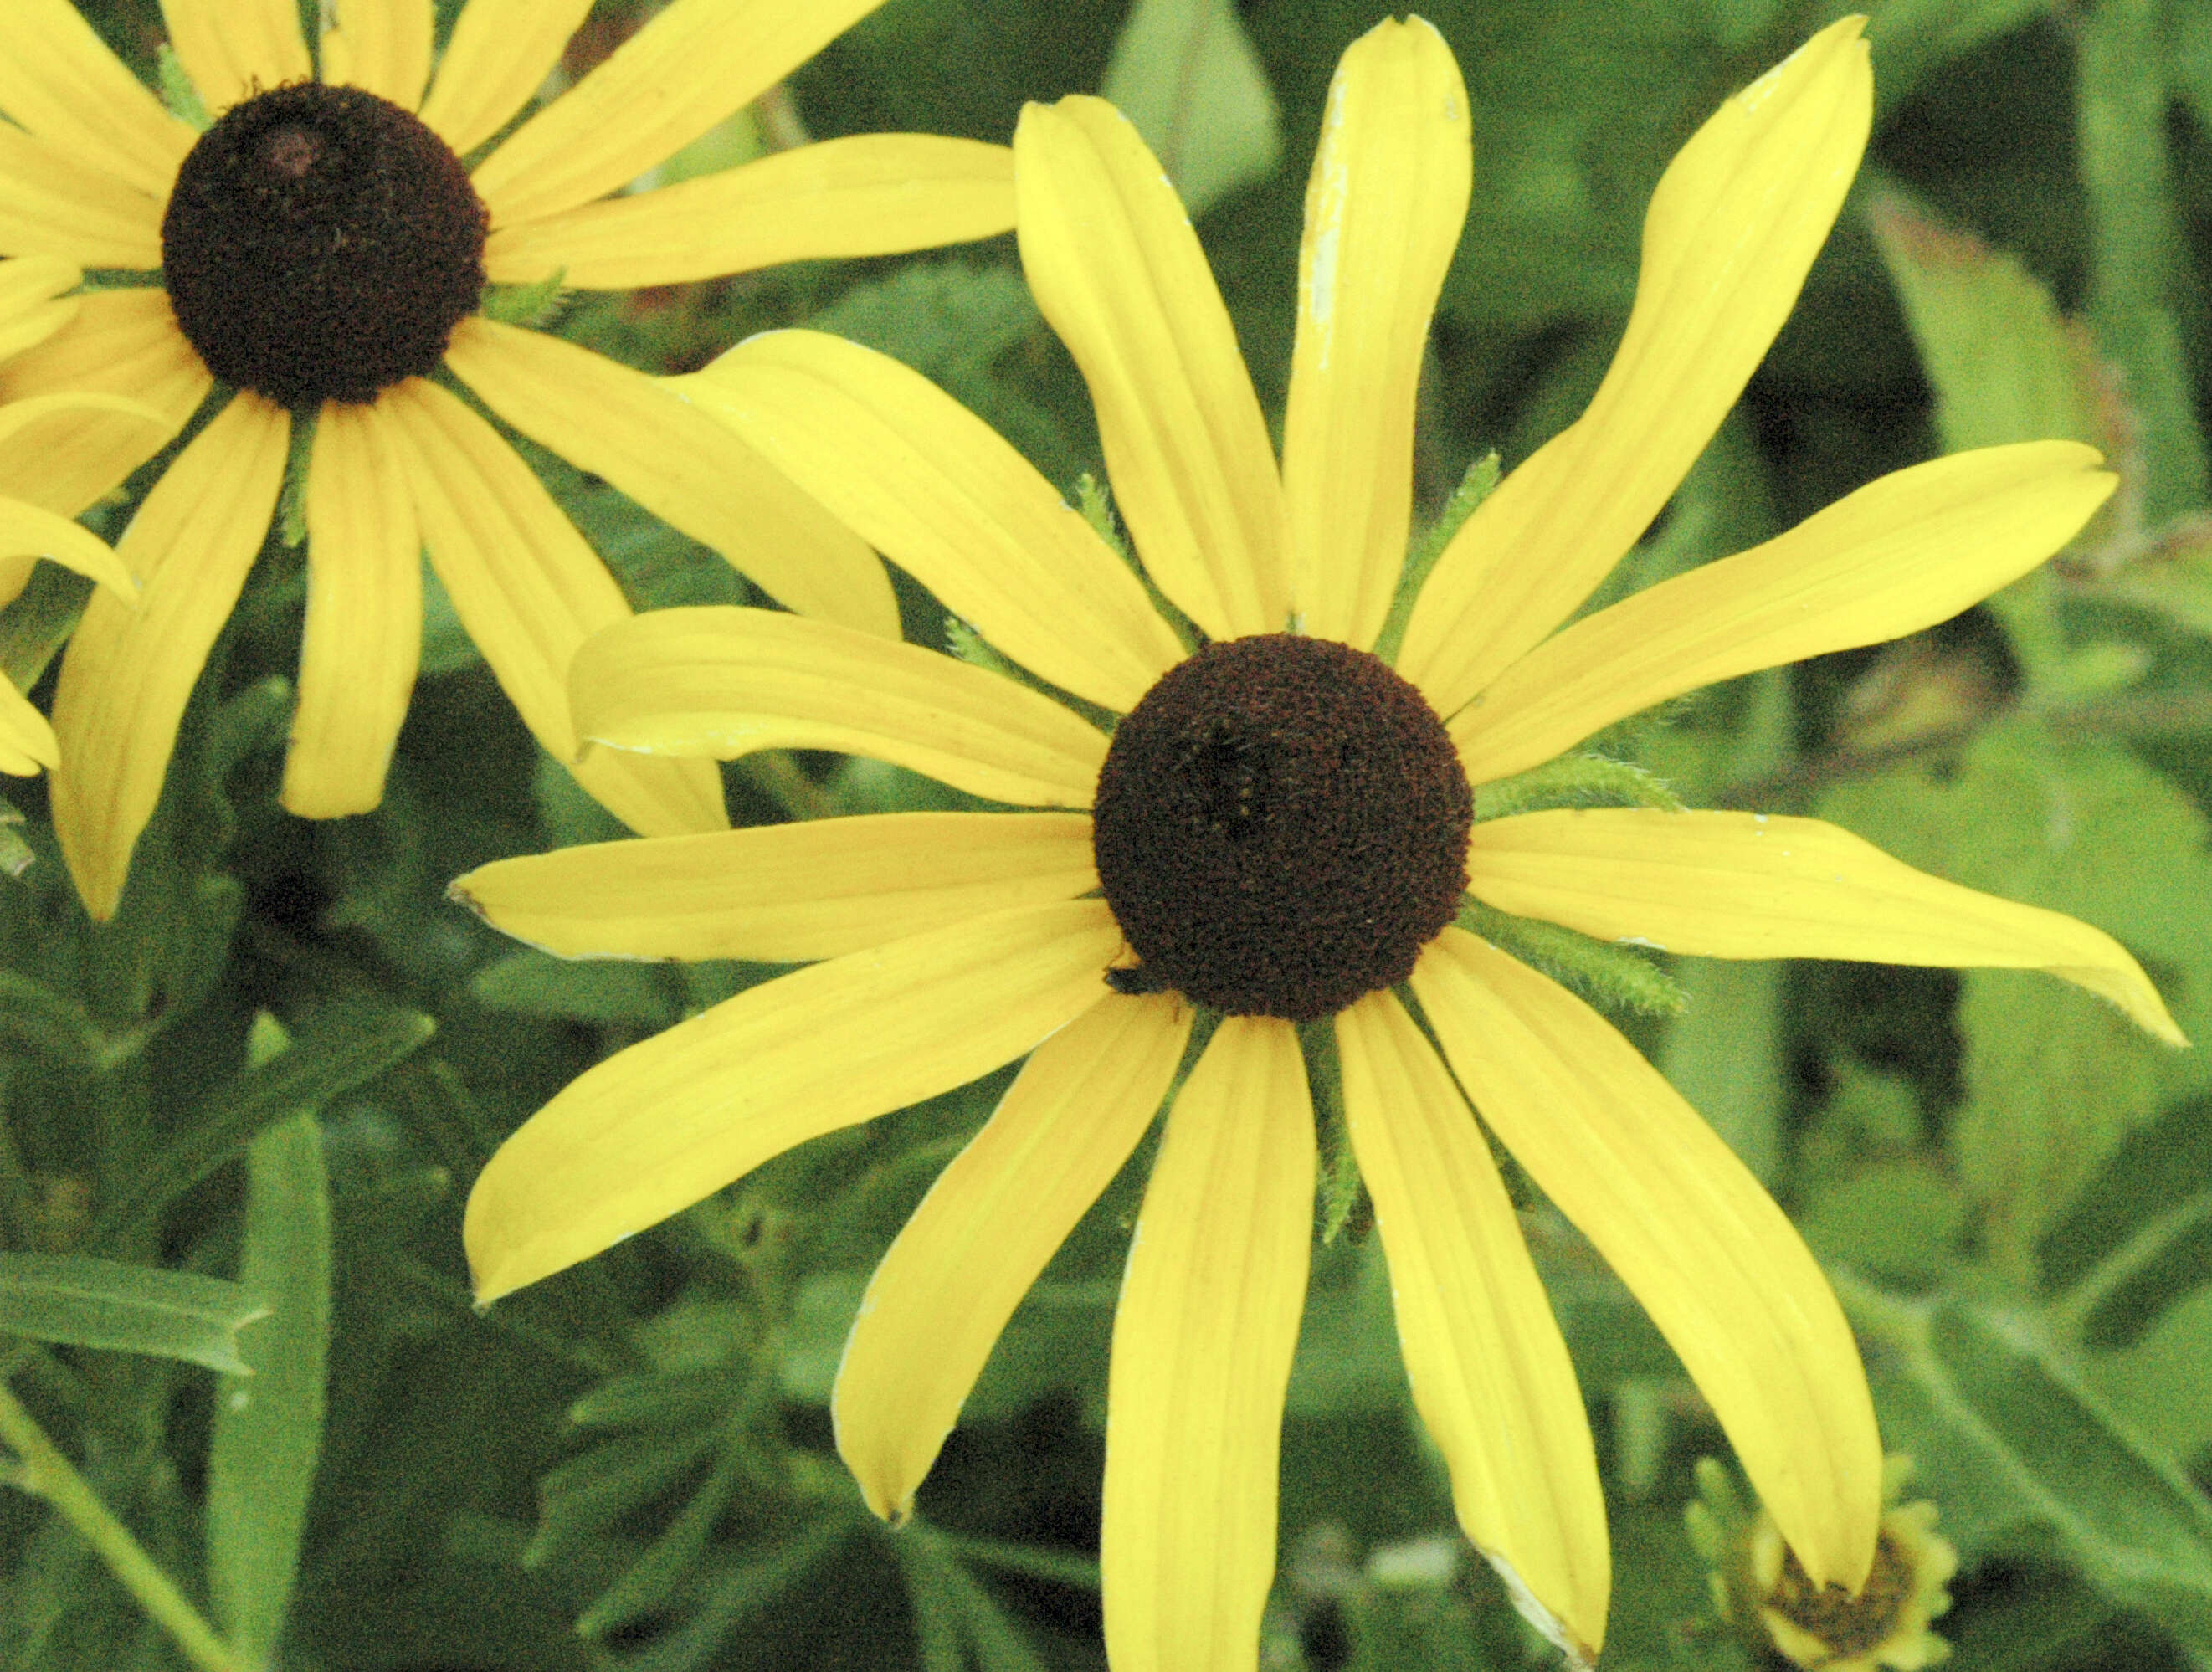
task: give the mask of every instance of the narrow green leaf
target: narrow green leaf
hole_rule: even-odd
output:
[[[244,1326],[268,1315],[270,1307],[252,1287],[192,1273],[165,1270],[88,1256],[0,1253],[0,1331],[51,1342],[166,1357],[236,1374],[249,1373],[249,1362],[240,1355],[239,1332]]]
[[[597,1639],[620,1629],[660,1608],[700,1561],[744,1474],[744,1458],[740,1452],[727,1450],[678,1516],[613,1584],[594,1599],[577,1619],[576,1630],[584,1636]]]
[[[2142,1336],[2121,1352],[2088,1356],[2084,1362],[2086,1376],[2132,1432],[2179,1461],[2193,1462],[2212,1446],[2212,1377],[2205,1372],[2212,1362],[2212,1286],[2205,1286],[2165,1310]]]
[[[60,1067],[80,1075],[96,1073],[109,1066],[112,1055],[110,1042],[81,1006],[23,976],[0,970],[0,1043],[33,1052]]]
[[[171,1202],[217,1170],[262,1130],[298,1112],[367,1083],[417,1049],[435,1031],[431,1018],[398,1006],[363,1001],[331,1006],[302,1026],[289,1049],[271,1062],[246,1070],[181,1124],[176,1134],[147,1160],[132,1190],[104,1210],[91,1238],[96,1245],[111,1245],[154,1225]]]
[[[1771,1183],[1781,1158],[1780,1124],[1783,1109],[1782,967],[1773,963],[1686,958],[1676,962],[1673,972],[1683,992],[1683,1006],[1669,1027],[1657,1064],[1674,1086],[1698,1109],[1757,1177]]]
[[[758,1555],[746,1555],[712,1580],[705,1601],[690,1621],[655,1640],[650,1647],[624,1660],[623,1672],[689,1672],[708,1664],[725,1639],[744,1621],[806,1576],[851,1532],[856,1523],[846,1516],[832,1515],[816,1521],[798,1535]]]
[[[270,1315],[240,1345],[253,1378],[232,1382],[218,1395],[208,1463],[207,1531],[210,1592],[226,1633],[247,1665],[267,1666],[282,1634],[296,1577],[308,1503],[322,1446],[331,1318],[331,1234],[328,1183],[319,1126],[313,1113],[304,1110],[262,1131],[249,1145],[241,1278],[269,1301]]]
[[[2143,515],[2154,526],[2205,503],[2208,478],[2204,441],[2196,422],[2189,369],[2183,351],[2176,302],[2184,285],[2185,246],[2173,201],[2166,125],[2167,88],[2162,74],[2158,0],[2103,0],[2081,14],[2078,40],[2077,129],[2081,172],[2091,225],[2089,317],[2104,351],[2119,364],[2140,418],[2145,467]]]
[[[667,970],[657,964],[617,959],[568,960],[526,948],[510,954],[483,968],[469,982],[471,993],[487,1007],[533,1017],[659,1030],[679,1019],[680,1007]]]
[[[1231,0],[1136,0],[1114,48],[1100,91],[1127,114],[1158,156],[1193,218],[1229,192],[1273,173],[1281,152],[1280,114],[1267,76]]]

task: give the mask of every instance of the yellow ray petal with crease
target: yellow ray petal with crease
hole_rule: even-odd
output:
[[[121,896],[133,848],[158,798],[186,701],[263,543],[283,481],[290,429],[288,414],[257,396],[241,391],[186,447],[154,486],[123,536],[117,554],[144,582],[135,607],[95,592],[64,655],[53,702],[54,727],[63,759],[52,778],[52,814],[64,857],[88,910],[97,920],[111,916]]]
[[[1522,657],[1449,724],[1471,781],[1510,775],[1552,758],[1607,725],[1669,697],[1731,677],[1833,651],[1885,641],[1947,620],[2042,562],[2076,533],[2118,483],[2094,449],[2069,441],[2040,441],[1977,450],[1934,460],[1881,477],[1763,545],[1672,578],[1573,624]]]
[[[580,467],[605,479],[652,513],[712,549],[788,608],[895,639],[901,630],[896,602],[882,564],[862,541],[763,460],[751,446],[649,377],[596,353],[539,332],[471,317],[455,328],[446,363],[506,422]]]
[[[1397,668],[1448,716],[1567,617],[1653,520],[1734,403],[1786,318],[1856,172],[1871,120],[1871,78],[1860,17],[1844,18],[1722,106],[1668,167],[1646,216],[1638,292],[1625,336],[1598,392],[1580,419],[1517,468],[1454,538],[1414,608]]]
[[[560,61],[568,41],[591,8],[592,0],[466,0],[418,114],[454,151],[464,158],[498,132],[531,99]]]
[[[1347,1126],[1389,1262],[1398,1330],[1418,1411],[1449,1465],[1458,1521],[1541,1629],[1570,1654],[1592,1661],[1603,1641],[1611,1574],[1605,1508],[1589,1428],[1572,1365],[1484,1136],[1434,1049],[1392,994],[1378,991],[1336,1017]]]
[[[1449,47],[1427,21],[1384,21],[1347,50],[1334,75],[1306,197],[1297,333],[1284,435],[1283,483],[1288,517],[1291,601],[1307,631],[1368,648],[1381,631],[1403,559],[1410,516],[1415,394],[1436,301],[1459,240],[1472,182],[1472,151],[1466,91]]]
[[[83,299],[65,294],[76,289],[82,276],[76,264],[49,257],[22,257],[0,261],[0,362],[9,359],[50,337],[73,319]]]
[[[2066,915],[1970,890],[1907,866],[1850,832],[1819,820],[1736,812],[1607,809],[1546,811],[1477,824],[1468,858],[1471,891],[1500,909],[1561,923],[1602,939],[1637,941],[1683,954],[1737,958],[1822,958],[1930,966],[2041,969],[2111,1000],[2147,1031],[2172,1045],[2187,1043],[2139,964],[2111,936]]]
[[[477,1179],[467,1205],[463,1232],[479,1303],[486,1303],[591,1256],[696,1202],[800,1142],[961,1085],[1022,1055],[1098,1001],[1102,970],[1121,946],[1121,934],[1103,902],[1075,902],[1006,911],[795,972],[747,991],[606,1061],[574,1081],[502,1145]]]
[[[0,492],[73,517],[118,484],[180,431],[212,386],[213,378],[178,329],[166,295],[155,288],[98,292],[78,299],[77,313],[69,324],[0,369],[0,402],[21,404],[40,397],[96,392],[125,398],[132,407],[151,407],[161,421],[152,429],[130,410],[58,400],[38,423],[0,441]]]
[[[486,273],[494,283],[531,283],[560,272],[566,285],[582,289],[626,289],[731,275],[791,261],[894,254],[988,237],[1009,230],[1014,222],[1012,152],[1005,146],[929,135],[876,134],[848,137],[797,147],[726,170],[647,192],[583,204],[559,214],[493,228],[485,252]]]
[[[526,725],[596,800],[641,835],[674,834],[726,827],[719,777],[710,763],[647,761],[598,753],[580,763],[567,700],[567,667],[591,631],[629,617],[629,608],[611,575],[522,460],[493,429],[454,396],[418,378],[384,391],[377,403],[399,437],[422,538],[459,617]]]
[[[176,55],[210,115],[219,117],[229,106],[258,92],[314,78],[314,68],[301,27],[297,0],[161,0],[161,9]]]
[[[11,682],[0,678],[0,772],[20,776],[33,775],[59,763],[58,745],[50,722]]]
[[[1224,639],[1283,629],[1289,607],[1283,501],[1271,443],[1227,313],[1190,222],[1159,164],[1121,112],[1097,98],[1069,97],[1053,106],[1025,106],[1014,138],[1019,245],[1026,277],[1040,307],[1082,370],[1090,391],[1115,500],[1152,581],[1212,638]]]
[[[137,587],[130,570],[106,544],[76,522],[23,502],[0,499],[0,558],[42,557],[54,561],[98,582],[126,605],[136,600]]]
[[[519,222],[558,213],[605,195],[663,161],[800,65],[883,0],[675,0],[608,58],[510,137],[476,170],[475,184],[495,224]]]
[[[1185,653],[1133,573],[1051,484],[991,428],[917,373],[877,352],[821,333],[791,330],[755,337],[676,386],[737,429],[777,466],[981,631],[994,647],[1058,687],[1117,712],[1127,712]]]
[[[1060,1243],[1111,1181],[1151,1124],[1179,1064],[1193,1018],[1188,1008],[1171,995],[1130,998],[1110,994],[1036,1049],[987,1124],[935,1182],[879,1265],[861,1302],[839,1369],[831,1407],[838,1448],[875,1514],[902,1521],[1008,1319]]]
[[[457,879],[448,893],[509,935],[559,956],[800,962],[842,956],[1000,909],[1070,899],[1097,887],[1087,815],[913,812],[830,818],[720,832],[579,846],[493,862]]]
[[[1824,1276],[1789,1220],[1723,1140],[1606,1020],[1565,989],[1466,933],[1448,928],[1418,962],[1411,983],[1451,1065],[1486,1123],[1562,1211],[1592,1241],[1665,1335],[1717,1414],[1752,1482],[1814,1582],[1858,1589],[1871,1566],[1881,1506],[1882,1452],[1856,1344]]]
[[[0,255],[52,257],[84,267],[151,270],[161,264],[160,201],[83,161],[70,151],[0,122]]]
[[[432,0],[323,0],[324,27],[320,44],[321,79],[327,83],[356,85],[412,112],[421,104],[432,64],[434,21]]]
[[[190,127],[168,114],[151,92],[122,64],[69,0],[10,0],[0,9],[0,107],[21,127],[158,202],[166,198],[179,164],[197,139]]]
[[[378,805],[416,676],[422,636],[422,543],[399,438],[378,405],[324,404],[313,437],[306,495],[307,590],[298,691],[280,798],[287,810],[302,818],[334,818],[368,812]]]
[[[1115,1672],[1254,1672],[1262,1608],[1274,1570],[1281,1418],[1308,1276],[1316,1169],[1313,1117],[1302,1058],[1291,1024],[1277,1019],[1231,1016],[1223,1021],[1175,1102],[1146,1193],[1117,1304],[1112,1347],[1101,1546],[1106,1646]]]
[[[1007,678],[933,652],[824,623],[763,611],[709,605],[652,611],[591,639],[574,659],[569,685],[578,733],[619,750],[732,758],[765,748],[820,748],[893,762],[979,796],[1020,805],[1088,807],[1109,740],[1062,705]]]

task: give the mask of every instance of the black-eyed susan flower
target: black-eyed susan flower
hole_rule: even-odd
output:
[[[1826,1281],[1786,1219],[1729,1150],[1613,1027],[1562,987],[1455,924],[1464,901],[1693,954],[2042,967],[2102,994],[2163,1038],[2179,1036],[2135,960],[2098,930],[1926,877],[1814,820],[1630,808],[1471,820],[1472,787],[1534,766],[1624,715],[1709,680],[1912,631],[1954,614],[2058,548],[2112,489],[2090,449],[2050,442],[1942,459],[1877,482],[1777,539],[1561,627],[1656,514],[1765,351],[1839,207],[1869,131],[1871,82],[1856,19],[1838,24],[1720,110],[1669,167],[1650,210],[1628,334],[1586,416],[1515,471],[1452,538],[1384,661],[1408,530],[1413,395],[1430,315],[1462,225],[1472,170],[1464,90],[1449,49],[1419,21],[1381,25],[1338,69],[1308,197],[1297,341],[1280,468],[1200,248],[1155,158],[1110,106],[1080,97],[1025,111],[1014,143],[1022,259],[1041,307],[1083,369],[1143,578],[984,423],[895,362],[817,333],[763,336],[681,383],[945,602],[1020,678],[824,623],[751,610],[665,611],[595,636],[571,678],[580,730],[607,745],[683,756],[805,745],[885,758],[1024,812],[914,812],[580,848],[483,867],[456,890],[498,926],[561,953],[814,962],[620,1054],[579,1079],[506,1142],[474,1187],[465,1240],[486,1300],[589,1256],[816,1135],[947,1090],[1029,1052],[1002,1104],[899,1234],[861,1303],[834,1395],[838,1446],[878,1513],[902,1515],[1020,1296],[1153,1122],[1201,1022],[1212,1027],[1169,1112],[1128,1258],[1113,1336],[1103,1537],[1107,1646],[1117,1669],[1250,1668],[1274,1557],[1279,1427],[1305,1286],[1316,1185],[1316,1120],[1298,1026],[1333,1037],[1351,1142],[1375,1207],[1415,1403],[1449,1464],[1459,1519],[1529,1614],[1577,1657],[1602,1642],[1610,1572],[1599,1475],[1572,1369],[1484,1136],[1486,1126],[1616,1268],[1697,1378],[1809,1578],[1856,1589],[1869,1573],[1881,1511],[1881,1456],[1858,1353]]]
[[[1882,1514],[1869,1578],[1856,1592],[1814,1584],[1786,1546],[1771,1513],[1747,1509],[1720,1464],[1702,1459],[1698,1470],[1699,1495],[1686,1510],[1691,1535],[1710,1567],[1709,1579],[1721,1620],[1765,1665],[1802,1667],[1810,1672],[1920,1672],[1948,1658],[1951,1647],[1932,1627],[1950,1606],[1949,1584],[1959,1566],[1958,1550],[1936,1530],[1939,1510],[1932,1501],[1897,1502],[1912,1467],[1911,1457],[1893,1454],[1886,1460]]]
[[[0,497],[0,607],[15,599],[28,582],[34,562],[42,557],[55,560],[111,589],[128,606],[137,591],[128,571],[103,540],[52,509],[15,498]],[[0,365],[52,335],[70,320],[80,303],[71,295],[82,275],[68,263],[42,258],[0,261]],[[49,416],[99,411],[110,422],[149,432],[158,423],[158,415],[130,401],[106,396],[52,395],[0,405],[0,453],[4,453]],[[59,751],[51,724],[14,684],[0,678],[0,771],[24,776],[56,764]]]
[[[611,576],[500,434],[446,384],[464,385],[497,416],[718,550],[785,605],[869,631],[896,634],[892,594],[874,556],[724,428],[615,362],[477,312],[484,284],[613,289],[684,281],[795,258],[897,252],[1004,231],[1012,222],[1011,162],[1005,148],[926,136],[866,136],[799,148],[726,173],[627,196],[617,192],[769,86],[881,0],[677,0],[562,97],[507,131],[559,58],[589,0],[470,0],[438,57],[432,0],[331,0],[312,53],[292,0],[163,0],[175,57],[212,124],[201,131],[170,112],[113,58],[67,0],[11,0],[1,11],[0,251],[157,278],[83,297],[72,323],[0,374],[0,397],[91,389],[129,397],[162,413],[154,431],[95,412],[51,416],[0,488],[68,516],[112,488],[210,404],[216,409],[151,490],[118,548],[143,587],[138,609],[95,599],[65,658],[54,705],[64,766],[53,775],[53,819],[70,872],[95,916],[114,909],[137,837],[155,804],[185,701],[269,531],[292,452],[305,451],[308,605],[283,803],[307,817],[351,814],[376,806],[417,666],[422,548],[515,708],[556,759],[575,755],[563,680],[575,647],[628,610]],[[599,756],[575,768],[586,788],[634,829],[663,834],[726,824],[712,765]]]

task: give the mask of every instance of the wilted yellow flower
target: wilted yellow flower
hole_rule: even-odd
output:
[[[1377,656],[1408,537],[1413,393],[1430,319],[1465,212],[1472,166],[1464,88],[1437,32],[1419,20],[1379,26],[1339,66],[1308,197],[1297,345],[1279,471],[1223,303],[1161,166],[1110,106],[1080,97],[1026,111],[1014,143],[1022,259],[1041,307],[1083,369],[1143,578],[984,423],[892,361],[811,332],[761,337],[680,384],[927,587],[1025,678],[820,623],[750,610],[665,611],[595,636],[572,674],[579,731],[613,747],[688,757],[799,745],[880,757],[1028,812],[896,814],[587,848],[483,867],[456,891],[508,932],[560,953],[820,962],[743,994],[585,1073],[507,1140],[475,1186],[465,1231],[480,1296],[489,1300],[608,1247],[812,1137],[943,1091],[1030,1052],[999,1110],[920,1206],[874,1275],[847,1347],[834,1401],[839,1447],[879,1514],[903,1515],[1012,1309],[1160,1112],[1200,1026],[1210,1030],[1170,1110],[1131,1249],[1114,1328],[1103,1536],[1106,1640],[1117,1672],[1250,1667],[1274,1558],[1279,1423],[1306,1284],[1317,1167],[1301,1024],[1334,1040],[1352,1145],[1375,1207],[1415,1402],[1449,1467],[1460,1522],[1530,1615],[1578,1659],[1602,1642],[1610,1570],[1599,1474],[1574,1373],[1484,1135],[1486,1124],[1614,1266],[1700,1385],[1810,1578],[1857,1587],[1875,1553],[1882,1456],[1853,1338],[1814,1258],[1753,1176],[1616,1031],[1569,991],[1454,924],[1464,901],[1692,954],[2042,967],[2102,994],[2163,1038],[2179,1035],[2129,953],[2087,925],[1942,883],[1814,820],[1629,807],[1471,821],[1471,787],[1538,765],[1621,717],[1712,679],[1910,632],[1954,614],[2063,544],[2112,489],[2091,449],[2049,442],[1942,459],[1875,483],[1777,539],[1561,627],[1658,513],[1765,352],[1841,203],[1869,131],[1871,82],[1857,19],[1839,23],[1721,109],[1667,171],[1647,220],[1641,288],[1623,345],[1585,416],[1516,470],[1455,536],[1413,606],[1394,667]]]
[[[484,283],[615,289],[696,279],[796,258],[890,252],[1003,232],[1012,221],[1011,161],[1004,147],[903,134],[838,139],[656,191],[609,198],[791,70],[881,0],[676,0],[580,83],[464,166],[505,130],[553,69],[589,0],[469,0],[434,69],[434,0],[329,0],[313,56],[293,0],[163,0],[176,57],[214,124],[199,133],[127,72],[67,0],[8,0],[1,16],[0,252],[146,274],[146,284],[84,296],[71,323],[0,374],[0,398],[85,389],[131,397],[161,413],[158,425],[85,411],[46,417],[36,441],[0,457],[0,491],[73,516],[168,442],[216,390],[234,391],[163,473],[118,547],[143,590],[137,609],[96,598],[65,658],[54,706],[64,764],[53,775],[54,824],[71,873],[94,916],[113,911],[137,839],[157,799],[185,700],[265,538],[293,451],[307,447],[308,609],[283,804],[315,818],[375,806],[417,667],[423,547],[467,629],[526,723],[558,759],[575,755],[563,680],[577,645],[629,611],[612,578],[511,447],[430,374],[447,371],[502,419],[716,550],[789,606],[880,634],[897,631],[889,582],[869,552],[733,436],[637,373],[575,346],[477,313]],[[638,830],[714,829],[726,823],[713,767],[599,755],[575,768],[586,789]]]

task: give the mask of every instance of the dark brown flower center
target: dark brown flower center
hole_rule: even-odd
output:
[[[1814,1586],[1793,1551],[1788,1554],[1783,1572],[1770,1602],[1779,1613],[1842,1657],[1866,1653],[1883,1643],[1896,1628],[1915,1588],[1911,1560],[1886,1529],[1881,1533],[1875,1561],[1865,1587],[1855,1596],[1838,1585]]]
[[[368,402],[382,389],[436,368],[457,323],[477,305],[488,218],[462,165],[446,143],[408,111],[358,88],[302,82],[254,96],[229,109],[198,141],[181,167],[162,225],[164,280],[182,331],[215,375],[296,410],[328,401]]]
[[[1414,689],[1376,657],[1328,640],[1269,634],[1209,646],[1165,675],[1121,723],[1100,776],[1094,814],[1096,861],[1106,898],[1139,965],[1113,978],[1121,990],[1173,989],[1203,1005],[1236,1014],[1315,1020],[1407,978],[1420,949],[1453,920],[1464,889],[1472,797],[1443,722]]]

